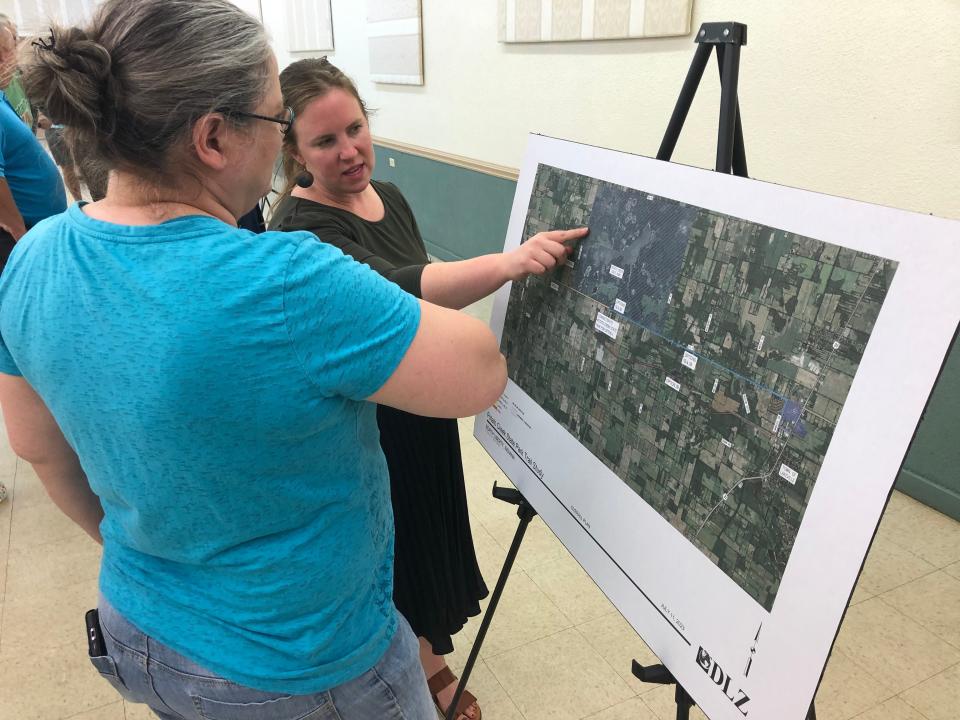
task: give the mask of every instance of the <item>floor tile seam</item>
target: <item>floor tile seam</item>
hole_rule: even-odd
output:
[[[948,666],[922,679],[906,688],[888,695],[884,695],[877,701],[873,707],[881,705],[894,697],[898,697],[924,683],[960,663],[956,663]],[[883,688],[884,693],[889,692],[889,684],[882,679],[877,677],[855,658],[849,654],[845,653],[849,661],[853,663],[856,667],[866,674],[876,683]]]
[[[562,617],[566,619],[569,624],[564,630],[570,629],[575,627],[575,623],[551,598],[536,582],[530,574],[525,570],[524,572],[535,586],[539,590],[546,600]]]
[[[931,676],[920,681],[901,691],[897,695],[898,697],[917,688],[921,685],[938,676],[954,669],[960,668],[960,662],[958,662],[948,666]],[[905,701],[912,705],[906,698],[901,698]]]
[[[575,626],[573,629],[581,638],[586,644],[601,660],[620,681],[627,689],[631,693],[631,697],[638,697],[641,693],[636,692],[623,676],[613,666],[607,659],[587,638],[584,633],[580,632]],[[630,698],[626,698],[619,702],[624,702]],[[608,708],[613,706],[609,705]]]
[[[28,510],[32,508],[36,507],[50,501],[41,500],[37,500],[32,503],[22,499],[17,504],[18,508],[22,510]]]
[[[892,692],[887,687],[886,683],[882,682],[868,672],[848,655],[851,662],[855,665],[872,680],[879,685],[883,687],[883,691],[880,695],[879,699],[874,701],[872,705],[856,715],[846,715],[841,720],[854,720],[864,714],[882,705],[893,698],[897,697],[898,693]],[[813,697],[813,707],[817,708],[817,697],[820,693],[820,688],[817,688],[817,692]],[[842,691],[834,697],[845,697]]]
[[[45,585],[38,588],[31,588],[28,590],[23,590],[14,593],[6,592],[4,604],[11,601],[20,601],[29,596],[35,592],[44,593],[57,593],[63,585],[54,583],[50,585]],[[70,586],[80,584],[94,580],[98,580],[99,576],[99,567],[96,573],[71,583]]]
[[[75,539],[88,537],[84,531],[78,525],[75,531],[70,534],[42,540],[44,541],[24,544],[20,543],[17,544],[17,552],[20,553],[28,552],[53,544]],[[13,539],[11,535],[10,544],[10,549],[13,550]]]
[[[65,592],[86,584],[90,583],[90,579],[68,582],[67,584],[56,586],[57,595],[55,599],[58,605],[62,605],[62,599]],[[37,595],[49,597],[50,591],[41,589],[36,593]],[[30,600],[31,593],[23,593],[27,600]],[[17,602],[21,602],[24,598],[14,596]],[[91,603],[96,604],[96,598],[94,598]],[[99,594],[99,583],[97,583],[97,591]],[[6,597],[5,602],[9,601],[10,597]]]
[[[504,685],[483,658],[478,655],[474,669],[475,672],[477,665],[481,665],[486,668],[497,685],[523,720],[526,720],[526,717],[520,709],[516,699],[512,697],[506,686]],[[482,697],[480,700],[482,706]]]
[[[561,608],[554,603],[553,602],[546,588],[538,583],[530,572],[526,572],[527,575],[538,589],[550,600],[571,624],[572,627],[576,627],[580,624],[585,624],[583,623],[578,623],[575,619],[571,617]],[[591,618],[584,623],[595,621],[616,611],[616,607],[612,605],[612,600],[611,602],[611,609],[608,611],[596,617]],[[587,577],[599,591],[600,588],[596,584],[592,577],[591,578],[588,573]],[[554,560],[553,562],[559,562],[559,560]]]
[[[899,584],[882,591],[874,594],[873,598],[880,598],[885,595],[901,588],[905,586],[939,572],[943,572],[943,569],[935,568],[908,581]]]
[[[524,575],[532,582],[532,580],[523,568],[514,563],[508,574],[498,601],[497,609],[500,610],[500,604],[504,600],[503,596],[510,585],[511,578],[515,578],[517,573]],[[492,587],[488,586],[489,594],[481,600],[481,613],[478,617],[481,623],[486,614],[494,594],[496,590],[496,586],[499,581],[502,568],[497,574],[497,578]],[[493,620],[491,620],[491,625],[493,624]]]
[[[63,537],[36,545],[25,548],[9,548],[9,555],[14,555],[22,556],[34,553],[45,555],[50,554],[45,551],[38,551],[38,548],[44,548],[50,545],[60,544],[64,544],[68,545],[68,549],[72,550],[76,553],[93,553],[98,555],[102,555],[102,546],[95,542],[86,533],[82,532],[75,536],[67,537]],[[77,544],[76,539],[87,539],[90,543],[82,542]]]
[[[538,638],[534,639],[512,648],[499,652],[494,655],[483,655],[482,648],[480,654],[480,658],[487,662],[488,667],[502,686],[503,684],[493,671],[493,667],[489,665],[489,661],[495,660],[508,653],[517,651],[534,643],[542,641],[573,629],[573,626],[569,626],[549,633]]]
[[[623,699],[601,708],[586,715],[580,716],[577,720],[589,720],[612,708],[635,699],[640,699],[640,694],[634,694],[629,697]],[[633,692],[632,688],[629,689]]]
[[[936,639],[944,643],[954,649],[960,651],[960,647],[942,637],[935,631],[919,620],[907,614],[889,602],[884,601],[883,596],[877,596],[876,599],[890,609],[899,613],[908,620],[916,624],[925,631],[932,635]],[[956,664],[960,663],[953,663],[947,667],[952,667]]]
[[[519,648],[513,648],[515,649],[504,651],[504,652],[490,658],[485,658],[478,655],[478,662],[484,662],[488,670],[494,679],[503,690],[505,694],[517,710],[517,711],[523,718],[527,717],[523,713],[519,705],[510,693],[507,687],[499,677],[492,666],[486,661],[515,650]]]
[[[546,601],[571,624],[562,629],[564,630],[568,629],[575,624],[536,582],[524,566],[519,566],[519,570],[529,579],[544,597]],[[512,576],[518,566],[515,564],[510,573]],[[504,587],[504,593],[506,590],[506,584]],[[509,575],[507,580],[509,583]],[[501,595],[501,600],[503,599]]]
[[[911,702],[904,694],[917,687],[925,681],[920,682],[903,691],[895,696],[902,701],[909,707],[926,720],[930,720],[929,716]]]
[[[922,556],[912,548],[885,534],[880,540],[881,544],[889,542],[888,543],[895,545],[900,550],[915,558],[932,566],[937,569],[942,569],[934,563]],[[871,550],[874,548],[871,545]],[[949,566],[950,562],[946,565]]]
[[[526,571],[535,570],[551,562],[558,560],[560,558],[553,558],[532,564],[524,562],[525,563],[519,566]],[[520,563],[519,557],[517,562]]]
[[[510,544],[512,544],[512,538],[511,543],[504,546],[497,537],[497,536],[487,525],[487,524],[478,518],[477,521],[483,529],[492,539],[496,544],[499,547],[507,553],[509,553]],[[474,518],[471,518],[471,522],[473,522]],[[519,554],[519,547],[518,552]]]
[[[938,569],[942,569],[942,567],[947,567],[954,562],[957,562],[957,558],[947,562],[945,566],[940,566],[917,552],[909,546],[886,534],[882,536],[882,542],[888,542],[894,545],[899,549],[933,566]]]
[[[485,655],[482,647],[477,657],[486,660],[490,660],[495,659],[507,653],[515,651],[527,646],[533,643],[541,641],[559,634],[574,628],[572,624],[557,630],[533,639],[529,641],[502,651],[494,655]],[[567,617],[558,610],[565,619]],[[474,643],[477,641],[474,638]]]
[[[33,647],[31,650],[35,656],[46,654],[54,655],[65,650],[78,647],[82,643],[84,652],[87,649],[81,632],[79,644],[76,640],[58,643],[51,643],[50,645]],[[16,658],[6,658],[0,657],[0,664],[19,659],[22,661],[21,655]]]
[[[662,718],[657,712],[655,707],[646,701],[642,693],[639,697],[641,702],[647,709],[651,715],[659,720]],[[693,707],[698,707],[697,705]]]
[[[850,720],[860,720],[866,717],[866,715],[890,700],[888,699],[872,706],[852,717]],[[905,703],[924,720],[929,720],[926,715],[913,708],[913,706]],[[894,696],[894,698],[902,699],[899,694]]]
[[[493,539],[504,551],[508,553],[511,546],[516,535],[516,526],[512,532],[509,542],[504,543],[499,540],[497,534],[491,528],[484,524],[484,528]],[[528,524],[518,549],[518,553],[516,561],[519,561],[519,555],[523,548],[530,544],[523,541],[529,541],[531,528]],[[517,527],[519,524],[519,520],[517,520]]]
[[[17,479],[19,473],[20,459],[17,458],[13,476],[11,493],[6,502],[10,505],[10,516],[7,529],[7,537],[6,548],[3,559],[3,564],[4,570],[2,587],[0,587],[0,595],[3,599],[0,603],[0,651],[2,651],[2,631],[4,619],[4,612],[8,598],[7,591],[7,587],[9,579],[9,560],[11,549],[11,544],[13,521],[13,506],[16,493]]]
[[[89,713],[115,705],[120,704],[124,712],[124,718],[125,716],[125,709],[122,699],[119,701],[113,701],[100,706],[95,707],[80,711],[71,715],[62,717],[61,720],[69,720],[84,714]]]
[[[897,696],[898,692],[890,692],[887,682],[877,676],[860,662],[850,653],[836,647],[835,650],[842,653],[848,661],[867,676],[872,681],[882,688],[881,698],[872,707],[883,704],[893,697]],[[817,695],[822,687],[822,680],[814,697],[814,702],[816,702]],[[829,669],[829,663],[832,658],[832,651],[827,663],[827,669]]]
[[[510,652],[513,652],[533,643],[549,638],[571,629],[576,630],[576,626],[572,626],[533,641],[503,652],[489,658],[478,658],[478,661],[483,662],[490,673],[522,717],[526,717],[523,713],[516,699],[512,696],[507,688],[497,675],[494,669],[486,660],[495,659]],[[590,642],[585,638],[583,634],[578,631],[576,632],[601,659],[613,673],[623,684],[631,694],[630,696],[599,709],[589,715],[583,716],[578,720],[585,720],[623,702],[640,697],[640,693],[636,693],[633,689]]]
[[[598,621],[602,619],[610,616],[616,613],[622,616],[622,614],[613,604],[611,600],[611,606],[610,610],[599,616],[574,625],[578,630],[584,626]],[[630,626],[632,631],[634,629]],[[636,635],[640,638],[639,634]],[[583,632],[581,629],[581,633]]]

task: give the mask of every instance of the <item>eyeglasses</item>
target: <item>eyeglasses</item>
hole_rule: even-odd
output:
[[[273,117],[222,108],[216,111],[228,115],[252,118],[277,123],[281,125],[281,133],[285,135],[289,133],[295,118],[295,114],[292,108],[288,106],[284,108],[283,117]]]

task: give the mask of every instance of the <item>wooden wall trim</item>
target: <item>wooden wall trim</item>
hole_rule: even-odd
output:
[[[517,169],[485,162],[453,154],[374,136],[373,143],[382,147],[448,164],[516,182],[520,173]]]

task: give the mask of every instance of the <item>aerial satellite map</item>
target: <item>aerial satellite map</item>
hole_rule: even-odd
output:
[[[501,341],[511,379],[583,445],[765,609],[771,609],[806,508],[858,366],[897,267],[896,262],[542,164],[537,173],[524,230],[524,240],[541,230],[588,225],[592,231],[559,271],[513,283]]]

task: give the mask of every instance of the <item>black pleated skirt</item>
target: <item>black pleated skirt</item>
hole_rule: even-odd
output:
[[[448,654],[453,651],[451,636],[459,632],[468,618],[480,614],[479,602],[488,592],[477,563],[469,521],[457,424],[455,420],[422,417],[380,405],[377,414],[382,446],[389,468],[396,532],[394,590],[395,605],[410,623],[415,633],[429,640],[435,654]]]

